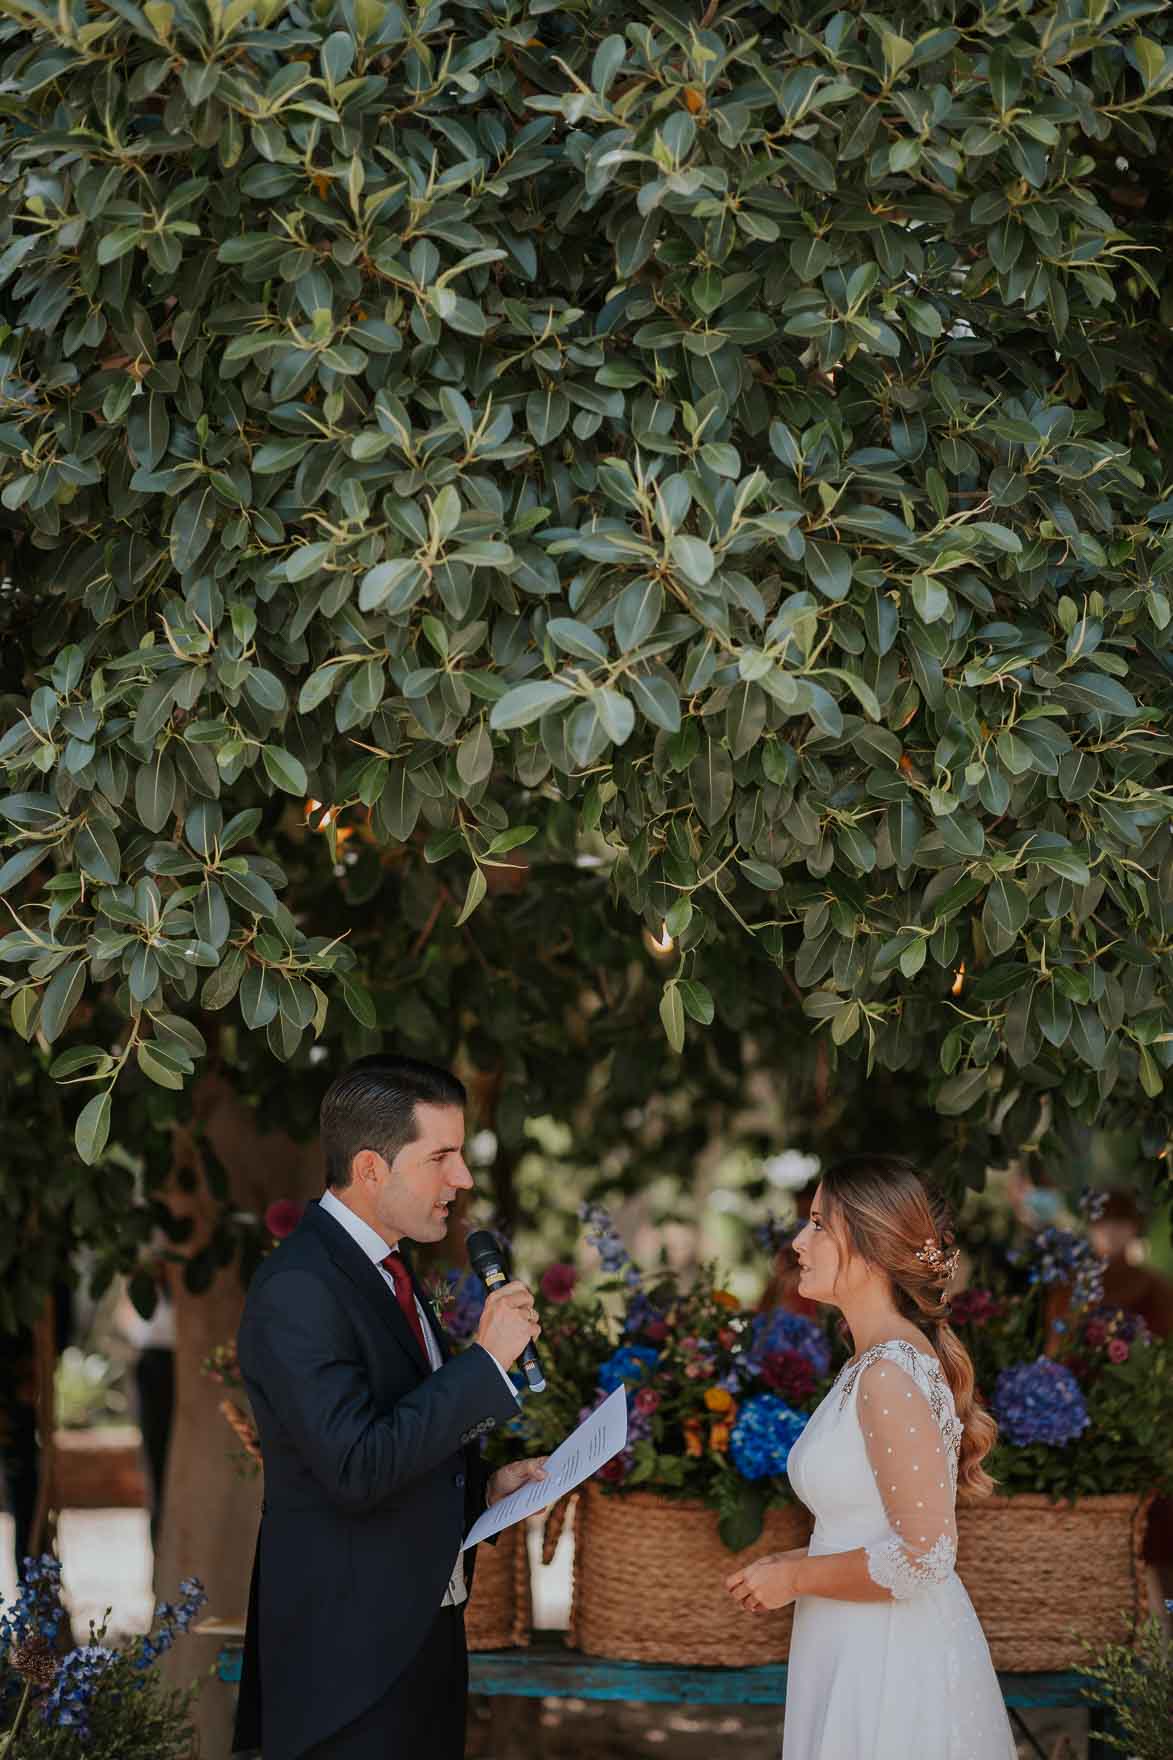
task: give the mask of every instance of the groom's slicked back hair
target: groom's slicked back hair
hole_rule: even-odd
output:
[[[362,1149],[373,1149],[389,1162],[418,1135],[416,1107],[419,1103],[464,1108],[467,1091],[457,1077],[442,1067],[409,1057],[382,1054],[360,1058],[330,1083],[320,1108],[320,1139],[325,1158],[327,1185],[341,1190],[350,1184],[353,1158]]]

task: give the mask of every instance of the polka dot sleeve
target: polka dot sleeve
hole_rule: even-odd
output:
[[[885,1358],[867,1365],[860,1377],[857,1411],[869,1462],[888,1520],[890,1534],[882,1541],[866,1549],[869,1576],[897,1600],[909,1599],[946,1580],[953,1571],[957,1539],[954,1500],[953,1465],[946,1442],[915,1376]]]

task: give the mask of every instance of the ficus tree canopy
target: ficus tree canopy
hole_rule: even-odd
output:
[[[730,1073],[828,1040],[835,1082],[917,1093],[954,1165],[979,1171],[994,1138],[1012,1149],[1078,1123],[1139,1119],[1151,1158],[1169,1141],[1173,554],[1162,450],[1170,441],[1168,216],[1173,24],[1162,5],[1095,0],[882,0],[871,10],[777,0],[706,5],[398,0],[0,0],[0,489],[4,536],[2,977],[11,1029],[74,1095],[80,1162],[106,1164],[120,1104],[163,1123],[216,1035],[257,1086],[310,1093],[314,1041],[464,1049],[514,1111]]]

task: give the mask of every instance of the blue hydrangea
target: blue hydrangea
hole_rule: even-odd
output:
[[[742,1407],[733,1428],[730,1441],[730,1454],[734,1465],[743,1478],[750,1480],[779,1476],[785,1472],[790,1450],[804,1430],[807,1420],[774,1394],[764,1393],[751,1398]]]
[[[1037,1443],[1060,1447],[1075,1440],[1088,1426],[1090,1420],[1079,1384],[1069,1369],[1047,1357],[1041,1355],[1035,1362],[1020,1364],[1003,1370],[999,1375],[992,1404],[1005,1441],[1017,1447]]]
[[[647,1380],[659,1359],[659,1353],[649,1346],[627,1345],[619,1348],[600,1367],[598,1375],[598,1387],[603,1393],[608,1395],[621,1385],[641,1384]]]
[[[755,1317],[752,1324],[750,1343],[744,1362],[747,1375],[756,1374],[763,1360],[775,1352],[787,1349],[797,1351],[809,1361],[817,1376],[824,1377],[829,1374],[831,1365],[831,1347],[823,1328],[814,1320],[779,1307]]]
[[[90,1644],[76,1648],[65,1656],[61,1663],[52,1690],[43,1703],[41,1713],[45,1722],[53,1727],[73,1730],[83,1743],[89,1736],[88,1712],[106,1671],[116,1659],[116,1652],[102,1645]]]

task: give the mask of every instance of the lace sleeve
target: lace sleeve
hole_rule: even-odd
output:
[[[887,1359],[869,1364],[860,1377],[857,1412],[871,1469],[887,1516],[890,1530],[886,1539],[866,1549],[869,1576],[897,1600],[908,1599],[945,1580],[953,1572],[957,1538],[952,1471],[946,1444],[927,1399],[914,1376]]]

